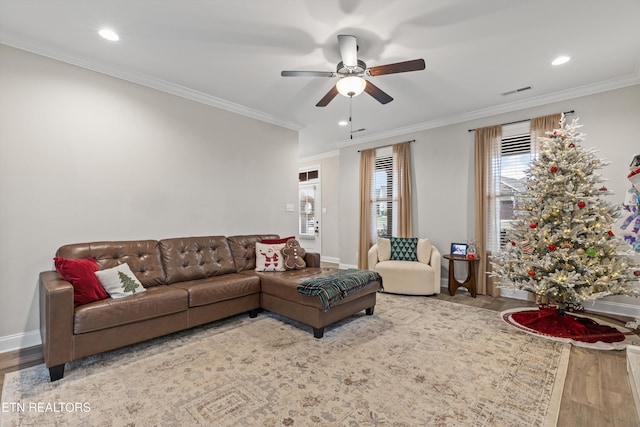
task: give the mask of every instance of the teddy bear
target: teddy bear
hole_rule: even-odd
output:
[[[304,257],[307,251],[301,247],[298,241],[294,239],[290,239],[286,242],[285,246],[281,251],[284,258],[284,265],[285,269],[289,270],[298,269],[306,267],[306,262],[305,264]]]

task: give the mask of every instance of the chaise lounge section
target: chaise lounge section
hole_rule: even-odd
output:
[[[374,279],[364,287],[346,296],[328,310],[323,309],[318,297],[299,295],[296,287],[306,278],[332,274],[338,270],[320,268],[319,254],[305,254],[306,268],[279,272],[256,272],[255,244],[265,239],[278,239],[277,235],[266,234],[225,237],[214,236],[132,241],[99,242],[65,245],[58,249],[56,256],[67,259],[95,259],[101,271],[126,263],[146,290],[125,298],[108,298],[74,307],[74,289],[71,283],[62,279],[55,270],[40,273],[40,327],[45,365],[50,369],[51,382],[63,377],[65,363],[98,353],[125,346],[246,312],[252,317],[256,317],[260,309],[266,309],[312,327],[316,338],[323,336],[325,326],[364,310],[373,315],[377,292],[382,284]]]

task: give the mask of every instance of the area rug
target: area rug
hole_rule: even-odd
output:
[[[574,322],[561,322],[556,330],[547,332],[544,328],[539,328],[533,323],[526,323],[521,320],[529,318],[523,315],[531,313],[530,319],[535,319],[540,311],[537,307],[522,307],[507,310],[501,313],[503,320],[510,325],[527,333],[551,340],[568,343],[578,347],[589,348],[601,350],[625,350],[628,345],[640,345],[639,329],[626,326],[625,322],[605,314],[585,312],[571,312],[564,315],[567,319],[574,319]]]
[[[244,315],[68,364],[63,380],[48,383],[48,370],[42,365],[5,375],[0,422],[1,426],[52,425],[123,426],[356,426],[548,426],[556,424],[569,354],[570,345],[540,339],[512,328],[501,320],[499,313],[429,298],[379,294],[374,316],[366,316],[364,312],[325,329],[324,339],[315,339],[309,328],[264,311],[254,320]]]

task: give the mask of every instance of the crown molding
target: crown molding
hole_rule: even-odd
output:
[[[142,73],[91,63],[71,55],[63,54],[51,48],[10,38],[0,32],[0,43],[19,49],[127,81],[207,105],[296,131],[304,129],[301,124],[287,121],[270,114],[175,84]],[[622,77],[553,93],[523,100],[449,116],[438,119],[374,133],[352,139],[334,141],[332,145],[339,149],[383,139],[390,138],[463,122],[480,119],[496,115],[594,94],[640,84],[640,59],[633,73]],[[327,153],[321,153],[310,157],[322,156]],[[333,157],[332,153],[326,157]]]
[[[561,91],[548,95],[543,95],[536,97],[477,110],[430,121],[393,129],[360,137],[356,137],[352,140],[342,140],[333,142],[336,147],[343,148],[379,140],[408,134],[449,125],[490,117],[496,115],[572,99],[640,84],[640,60],[634,74],[618,78]]]
[[[92,63],[71,55],[63,54],[55,50],[39,45],[11,39],[0,33],[0,43],[12,47],[52,59],[93,71],[167,93],[203,104],[286,128],[297,131],[301,130],[302,126],[296,123],[285,121],[273,115],[235,103],[198,91],[141,73],[130,70],[113,68],[102,64]]]
[[[300,158],[298,159],[300,163],[307,163],[316,161],[328,158],[335,157],[339,156],[340,154],[339,150],[332,150],[334,151],[330,151],[317,154],[305,157]]]

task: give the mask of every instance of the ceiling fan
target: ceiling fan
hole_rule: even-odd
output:
[[[356,96],[365,91],[382,104],[388,104],[393,98],[369,81],[362,77],[367,77],[422,70],[426,69],[424,59],[419,59],[383,65],[367,68],[366,63],[356,57],[358,48],[356,37],[352,35],[338,35],[338,44],[342,60],[337,66],[336,71],[282,71],[280,76],[287,77],[307,76],[312,77],[340,77],[338,81],[316,105],[318,107],[325,107],[338,93],[350,97]]]

